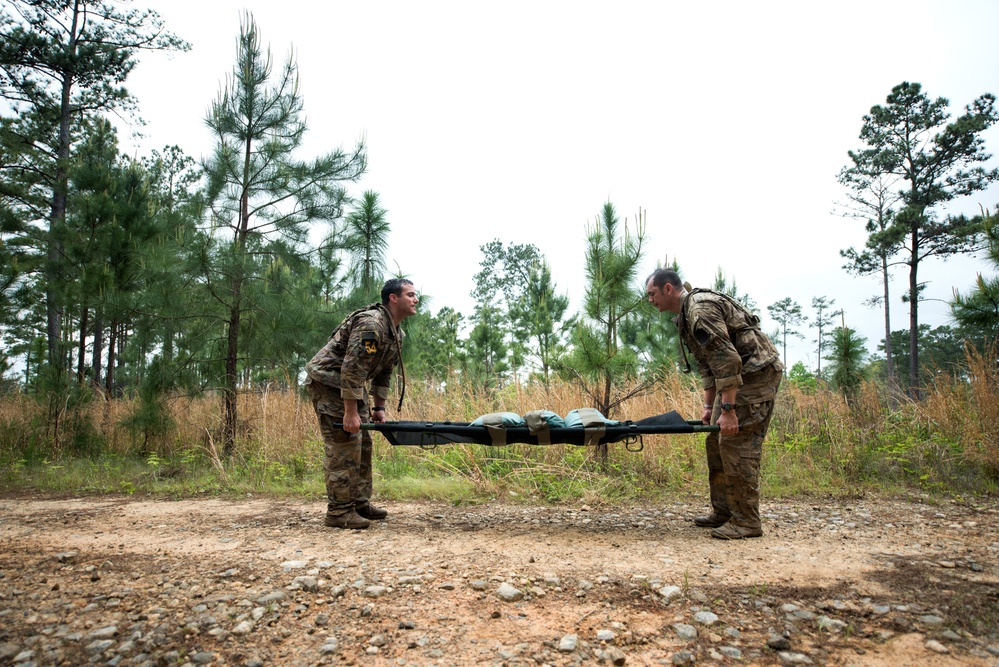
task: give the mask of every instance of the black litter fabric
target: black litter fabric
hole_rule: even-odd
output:
[[[623,441],[634,441],[647,434],[690,433],[705,429],[699,428],[700,422],[688,422],[675,411],[635,421],[623,421],[616,425],[604,425],[598,428],[604,433],[597,439],[587,437],[589,429],[581,427],[547,428],[547,438],[540,438],[526,426],[506,428],[506,443],[543,444],[570,444],[581,446],[588,444],[605,444]],[[446,444],[467,443],[493,445],[494,441],[485,426],[473,426],[466,422],[436,422],[397,421],[373,424],[364,424],[364,428],[381,432],[392,445],[429,447]]]

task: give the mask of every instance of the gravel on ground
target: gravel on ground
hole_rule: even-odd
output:
[[[944,501],[872,498],[764,502],[764,537],[737,541],[715,540],[690,520],[706,510],[699,498],[642,506],[528,506],[496,502],[458,507],[432,502],[383,502],[390,516],[364,531],[325,528],[323,502],[269,498],[158,500],[129,497],[65,498],[0,495],[0,665],[216,666],[351,665],[670,665],[999,666],[999,500]]]

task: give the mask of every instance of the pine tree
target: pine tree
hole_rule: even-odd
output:
[[[64,363],[62,322],[66,284],[61,274],[71,152],[74,141],[72,130],[81,117],[91,117],[104,112],[134,113],[135,102],[123,85],[136,62],[135,56],[142,50],[187,50],[189,45],[165,30],[158,14],[150,10],[120,9],[113,3],[103,0],[8,0],[0,10],[0,94],[22,115],[26,113],[51,125],[51,131],[31,133],[31,140],[46,143],[45,158],[33,167],[46,175],[50,196],[50,206],[46,217],[49,223],[44,274],[49,361],[60,374]]]
[[[815,309],[815,317],[808,326],[817,329],[817,337],[814,342],[817,344],[817,364],[816,375],[819,379],[823,377],[821,360],[823,359],[823,347],[825,343],[824,336],[834,321],[833,316],[836,313],[831,312],[831,308],[835,303],[835,299],[830,299],[824,295],[820,297],[813,297],[811,304],[813,309]]]
[[[641,305],[626,317],[621,328],[621,340],[640,358],[645,376],[652,378],[656,378],[670,372],[675,372],[679,355],[679,335],[676,328],[672,323],[672,315],[660,312],[645,298]],[[681,269],[675,260],[667,267],[679,273]],[[657,268],[664,266],[660,264]]]
[[[141,164],[124,158],[118,151],[116,132],[110,123],[102,119],[96,122],[82,143],[70,174],[69,210],[64,247],[68,266],[64,269],[73,287],[65,291],[66,304],[78,313],[79,330],[78,347],[78,378],[81,383],[85,375],[85,352],[88,333],[94,333],[93,361],[90,373],[95,384],[100,384],[103,369],[104,388],[110,395],[119,391],[126,379],[114,377],[125,360],[119,355],[126,349],[146,283],[144,255],[150,243],[159,233],[149,194],[148,177]],[[132,359],[136,362],[132,374],[140,374],[146,359],[139,351]],[[103,342],[107,334],[107,365],[102,368]]]
[[[501,387],[507,379],[510,368],[507,358],[508,348],[505,339],[506,328],[503,324],[504,319],[500,310],[484,301],[470,319],[474,325],[464,346],[463,365],[463,380],[472,386],[491,387]]]
[[[551,371],[558,367],[566,351],[564,340],[566,324],[563,320],[569,304],[568,296],[558,293],[547,262],[539,259],[529,266],[523,291],[510,305],[509,311],[513,326],[515,340],[523,345],[526,353],[537,360],[537,368],[545,385],[549,383]]]
[[[240,342],[245,316],[260,310],[261,304],[251,299],[263,272],[280,270],[280,266],[266,257],[299,252],[306,241],[307,225],[314,221],[340,219],[346,194],[343,183],[357,180],[365,170],[365,148],[360,142],[353,151],[336,150],[307,163],[292,156],[301,147],[306,128],[294,59],[290,55],[275,78],[270,56],[262,47],[255,20],[248,14],[242,20],[235,67],[215,102],[206,121],[216,140],[213,154],[205,163],[212,220],[216,233],[212,240],[225,246],[206,253],[218,288],[212,293],[223,309],[225,322],[223,399],[225,453],[233,453],[237,426],[237,391],[240,381],[240,363],[247,355]],[[280,308],[267,314],[277,319],[284,311]]]
[[[886,360],[886,375],[890,383],[894,383],[896,375],[891,347],[891,318],[890,269],[898,263],[894,258],[904,250],[905,229],[893,224],[902,195],[896,190],[900,182],[897,177],[879,172],[876,165],[865,164],[859,154],[851,153],[852,166],[843,168],[838,177],[839,182],[848,189],[849,203],[846,207],[846,215],[864,220],[868,238],[863,249],[859,251],[853,248],[840,251],[841,256],[848,261],[843,268],[849,272],[863,276],[877,275],[881,279],[882,295],[870,298],[867,302],[871,306],[882,305],[887,349]]]
[[[917,273],[922,262],[931,257],[945,257],[978,249],[980,227],[962,216],[941,217],[939,207],[958,198],[983,190],[999,178],[999,169],[987,169],[981,165],[991,157],[985,152],[982,134],[999,119],[993,94],[984,94],[967,106],[964,114],[951,122],[946,98],[929,99],[918,83],[903,82],[893,88],[884,105],[875,105],[864,118],[860,136],[864,143],[862,150],[849,152],[855,168],[868,175],[882,174],[900,179],[902,208],[896,213],[886,234],[904,239],[909,269],[908,301],[910,310],[909,327],[909,391],[914,398],[919,396],[919,327],[918,308],[921,286]]]
[[[866,345],[866,338],[859,336],[855,330],[846,326],[844,322],[841,326],[834,329],[830,337],[828,348],[828,355],[824,358],[830,362],[828,373],[831,386],[842,393],[848,398],[852,398],[856,392],[865,375],[865,361],[867,356]]]
[[[766,307],[771,317],[777,322],[780,328],[778,333],[783,353],[783,365],[787,367],[786,351],[787,347],[787,339],[789,335],[803,340],[805,336],[794,328],[804,323],[808,317],[803,315],[801,305],[788,297]]]
[[[346,218],[346,232],[345,245],[350,257],[349,273],[356,289],[360,290],[364,301],[370,302],[379,300],[381,288],[386,267],[385,256],[388,246],[388,234],[391,227],[386,218],[387,211],[380,206],[378,193],[370,190],[364,192],[360,203]]]
[[[991,342],[999,342],[999,276],[985,277],[979,273],[976,278],[974,286],[966,296],[955,290],[951,310],[954,318],[963,328],[980,332]],[[999,216],[986,213],[982,217],[982,224],[986,238],[989,262],[994,269],[999,267]]]
[[[645,303],[644,285],[636,290],[638,265],[642,257],[645,229],[644,212],[637,216],[634,232],[619,219],[612,203],[607,202],[594,223],[587,230],[586,274],[587,284],[584,299],[584,318],[576,325],[572,340],[572,349],[563,368],[571,377],[582,384],[600,412],[608,418],[621,402],[641,391],[645,383],[633,384],[638,374],[638,361],[636,353],[624,345],[621,339],[622,327],[628,316]],[[606,445],[598,447],[596,454],[604,462],[607,457]],[[624,388],[630,381],[631,387]]]

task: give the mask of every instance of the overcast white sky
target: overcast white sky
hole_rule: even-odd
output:
[[[583,295],[585,232],[608,199],[631,223],[640,209],[647,213],[647,253],[642,275],[675,258],[691,284],[709,287],[719,267],[758,303],[768,330],[774,330],[765,306],[790,296],[812,316],[811,298],[826,295],[875,350],[883,335],[883,311],[862,304],[881,289],[876,279],[851,277],[843,269],[839,250],[864,243],[863,223],[834,214],[835,203],[845,199],[835,177],[859,142],[862,116],[902,81],[920,82],[929,96],[949,98],[954,117],[983,92],[999,93],[999,65],[993,37],[999,24],[999,3],[992,0],[785,2],[544,2],[329,1],[135,0],[159,12],[170,30],[193,44],[191,52],[171,56],[144,54],[128,83],[147,122],[144,139],[128,144],[141,153],[175,143],[197,160],[209,153],[213,142],[202,120],[235,60],[241,13],[250,10],[278,65],[294,48],[310,129],[303,158],[366,138],[370,169],[351,192],[378,191],[392,227],[388,264],[410,274],[436,311],[446,304],[470,315],[476,302],[470,294],[482,257],[479,247],[493,239],[537,245],[551,266],[558,287],[578,310]],[[967,259],[927,262],[920,271],[928,299],[949,300],[953,287],[966,291],[986,262]],[[899,269],[894,284],[892,329],[908,327],[908,307],[900,301],[908,276]],[[788,361],[816,365],[815,329],[806,329],[807,341],[789,346]],[[999,186],[947,210],[970,213],[999,204]],[[949,323],[946,303],[931,300],[920,306],[921,322],[934,326]],[[986,134],[988,152],[999,153],[999,127]]]

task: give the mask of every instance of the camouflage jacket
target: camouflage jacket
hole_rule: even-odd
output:
[[[759,318],[751,313],[735,300],[723,294],[707,290],[695,289],[684,299],[679,313],[674,319],[683,342],[694,357],[705,389],[713,387],[718,391],[743,386],[743,377],[773,365],[783,370],[777,349],[759,327]]]
[[[343,399],[366,401],[366,383],[371,380],[371,393],[382,400],[388,397],[392,370],[399,363],[402,339],[404,334],[400,328],[393,325],[391,315],[385,307],[379,304],[374,304],[348,315],[332,334],[328,342],[306,365],[306,372],[310,378],[333,388],[338,388]]]

